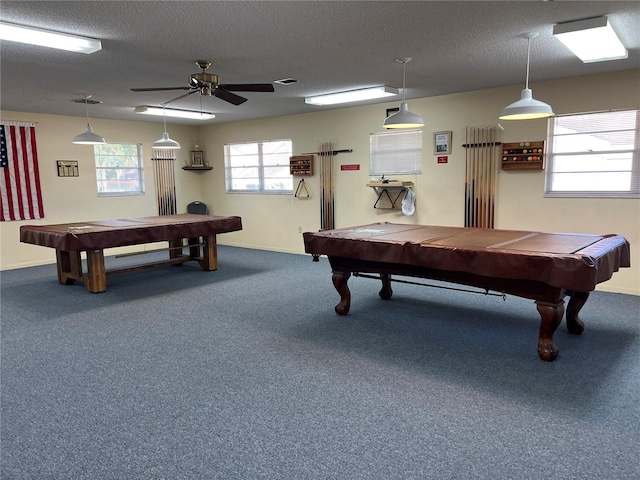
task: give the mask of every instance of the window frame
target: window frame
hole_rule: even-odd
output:
[[[269,140],[228,143],[224,145],[225,183],[226,193],[262,194],[271,195],[291,195],[293,192],[293,175],[290,174],[290,158],[293,153],[293,143],[291,139],[274,139]],[[230,151],[233,146],[238,146],[240,145],[253,145],[257,146],[257,153],[248,156],[257,156],[257,164],[242,166],[232,166],[231,163],[232,156]],[[233,170],[242,168],[253,169],[257,169],[257,188],[233,188],[234,178],[237,180],[241,177],[233,177]],[[280,143],[284,142],[287,143],[289,148],[287,152],[273,153],[264,153],[265,145],[271,143]],[[267,188],[268,179],[286,178],[290,183],[290,188],[283,188],[279,189]],[[273,165],[265,162],[265,157],[269,155],[286,155],[286,163]],[[286,169],[287,175],[283,176],[270,176],[265,174],[265,171],[272,169]]]
[[[640,198],[640,109],[625,109],[580,113],[554,116],[548,120],[547,128],[546,163],[544,197],[555,198]],[[591,188],[580,190],[553,190],[554,176],[560,173],[579,175],[584,174],[614,174],[618,173],[630,173],[629,188],[622,190],[595,190]],[[593,151],[592,149],[554,152],[555,141],[573,135],[620,135],[628,134],[633,131],[633,146],[629,148],[613,148]],[[602,128],[595,128],[580,130],[573,133],[558,133],[559,122],[568,117],[580,117],[585,117],[585,124],[595,121],[597,126],[602,124]],[[588,170],[571,170],[567,169],[563,172],[560,165],[562,157],[568,159],[573,156],[592,160],[595,166]],[[610,114],[625,113],[635,114],[635,127],[631,124],[629,128],[613,128]],[[631,160],[630,170],[614,169],[606,169],[606,162],[614,161],[613,156],[631,155]],[[603,115],[601,124],[597,123],[596,115]],[[603,123],[608,119],[604,115],[609,115],[609,123]]]
[[[144,164],[142,154],[142,143],[137,143],[109,142],[105,144],[98,144],[94,145],[94,164],[96,175],[96,184],[98,196],[108,197],[119,196],[132,196],[145,194],[144,174]],[[135,156],[137,165],[136,166],[120,164],[109,166],[103,166],[99,160],[99,157],[124,157],[131,158],[133,154],[107,154],[99,150],[106,145],[119,145],[136,148],[136,152]],[[122,189],[110,191],[101,191],[101,182],[115,182]],[[135,171],[133,189],[124,189],[121,185],[129,185],[128,181],[125,177],[130,171]],[[108,175],[108,171],[112,171],[115,175]],[[137,175],[137,183],[135,180]]]

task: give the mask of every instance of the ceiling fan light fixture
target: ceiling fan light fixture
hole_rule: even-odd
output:
[[[13,24],[0,21],[0,39],[3,40],[23,43],[81,53],[88,54],[101,50],[101,41],[96,39],[31,27]]]
[[[145,106],[138,106],[134,108],[134,113],[148,115],[162,116],[166,114],[167,117],[182,118],[200,120],[209,120],[215,118],[215,114],[208,112],[167,108],[165,113],[162,107]]]
[[[405,100],[406,82],[406,64],[411,61],[411,57],[405,57],[396,59],[397,62],[403,64],[403,77],[402,102],[399,108],[399,111],[387,117],[383,124],[383,128],[396,129],[401,129],[420,128],[424,126],[424,120],[419,115],[412,113],[408,110],[408,106]]]
[[[399,93],[398,89],[384,85],[382,86],[378,86],[360,89],[318,95],[305,97],[305,103],[320,106],[355,102],[368,100],[390,96],[398,95]]]
[[[529,86],[530,50],[531,39],[536,37],[538,33],[528,33],[521,36],[528,39],[526,80],[525,88],[521,92],[521,99],[509,105],[503,109],[499,117],[500,120],[524,120],[544,118],[550,117],[554,115],[553,111],[550,105],[534,99],[532,95],[532,91]]]
[[[569,50],[581,59],[583,63],[589,63],[628,58],[628,52],[609,22],[607,16],[557,24],[553,28],[553,36],[564,44]]]

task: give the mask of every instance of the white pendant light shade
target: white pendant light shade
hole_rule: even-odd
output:
[[[153,143],[153,149],[180,149],[181,145],[177,141],[170,139],[169,134],[165,131],[163,134],[161,139],[157,140]]]
[[[181,145],[177,141],[170,139],[169,135],[166,128],[166,104],[162,105],[163,111],[163,117],[164,131],[161,139],[157,140],[153,143],[153,149],[169,150],[180,149]]]
[[[93,132],[91,126],[88,124],[85,132],[74,137],[72,143],[77,144],[101,144],[106,143],[105,138]]]
[[[408,110],[408,105],[402,101],[399,111],[386,118],[382,127],[396,129],[419,128],[425,125],[422,117],[412,113]]]
[[[87,124],[86,131],[78,135],[73,138],[72,143],[77,144],[91,145],[98,144],[102,144],[106,143],[105,138],[93,132],[91,127],[89,123],[88,106],[88,101],[93,95],[87,95],[84,99],[86,110],[86,114]],[[92,101],[92,103],[102,103],[100,102],[96,102]],[[81,100],[76,100],[77,103]]]
[[[502,120],[525,120],[551,117],[554,113],[550,105],[534,99],[532,95],[532,91],[529,87],[530,50],[531,39],[536,37],[538,33],[527,33],[522,36],[528,39],[526,81],[525,88],[521,91],[521,99],[505,107],[498,118]]]
[[[419,116],[410,112],[409,112],[407,104],[405,100],[406,80],[405,72],[407,63],[411,61],[411,57],[405,57],[396,59],[397,62],[403,64],[403,83],[402,96],[403,94],[402,102],[399,108],[399,111],[387,117],[383,123],[383,127],[394,129],[402,129],[419,128],[424,126],[424,120]]]
[[[553,114],[552,108],[546,103],[536,100],[532,96],[532,89],[526,88],[521,91],[521,99],[507,106],[500,114],[499,119],[504,120],[522,120],[529,119],[544,118],[552,116]]]

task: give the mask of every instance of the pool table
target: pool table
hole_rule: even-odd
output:
[[[559,348],[553,343],[553,335],[565,312],[564,299],[567,294],[570,298],[566,308],[566,318],[568,331],[579,335],[585,328],[578,315],[596,285],[609,279],[620,267],[630,267],[630,246],[624,236],[559,233],[386,223],[386,222],[345,228],[303,233],[305,251],[315,256],[327,255],[332,269],[332,281],[341,298],[334,310],[341,316],[349,312],[351,295],[347,283],[351,275],[375,274],[382,282],[380,297],[389,300],[392,295],[392,275],[424,278],[464,285],[535,300],[541,319],[537,350],[541,360],[552,361],[558,356]]]
[[[20,241],[25,243],[55,248],[59,283],[72,284],[81,280],[89,292],[98,293],[106,291],[107,287],[106,275],[167,265],[175,265],[196,260],[204,271],[216,270],[218,264],[216,234],[242,230],[241,218],[236,216],[223,216],[184,214],[145,217],[94,221],[49,225],[25,225],[20,227]],[[150,243],[168,241],[169,260],[149,263],[121,269],[105,270],[104,249],[109,248]],[[83,272],[81,252],[86,252],[87,273]],[[186,246],[188,254],[183,253]]]

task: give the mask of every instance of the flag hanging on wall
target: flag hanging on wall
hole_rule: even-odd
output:
[[[35,129],[35,124],[28,122],[18,122],[2,121],[0,127],[0,221],[39,219],[44,217],[43,204],[38,166]]]

